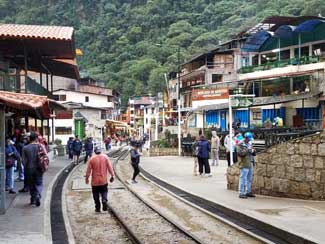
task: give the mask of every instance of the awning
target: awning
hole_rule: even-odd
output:
[[[275,104],[284,103],[301,100],[306,99],[308,99],[321,96],[323,94],[319,92],[317,93],[308,93],[293,95],[289,95],[281,96],[259,97],[253,98],[253,104],[249,107],[255,107]],[[219,110],[228,109],[229,107],[229,103],[224,103],[220,104],[210,105],[201,106],[197,108],[192,110],[192,112]]]
[[[65,59],[50,59],[44,58],[42,59],[28,59],[27,65],[27,69],[30,71],[41,73],[45,74],[48,73],[54,76],[58,76],[63,77],[79,80],[80,78],[79,70],[76,61],[72,59],[73,60]],[[14,63],[22,69],[24,69],[24,57],[16,57],[11,59]]]
[[[36,54],[42,57],[67,59],[74,59],[76,55],[74,43],[74,31],[73,27],[57,26],[28,25],[11,24],[0,24],[0,51],[7,57],[16,57],[22,55],[26,52]]]
[[[242,51],[251,52],[259,52],[259,51],[261,47],[272,35],[272,33],[267,31],[260,31],[250,36],[247,40],[242,48]]]
[[[29,116],[34,117],[40,119],[47,119],[51,118],[51,109],[58,110],[65,110],[65,107],[53,100],[49,99],[45,96],[40,96],[31,94],[17,93],[12,92],[0,91],[0,103],[4,105],[6,110],[11,112],[18,113],[24,116]]]

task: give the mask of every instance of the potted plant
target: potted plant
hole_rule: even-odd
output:
[[[56,148],[58,155],[59,156],[65,156],[65,148],[62,144],[62,140],[58,139],[57,138],[54,142],[56,146],[55,148]]]

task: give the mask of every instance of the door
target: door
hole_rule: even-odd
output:
[[[226,115],[226,111],[220,111],[220,127],[222,131],[226,131],[227,129]]]

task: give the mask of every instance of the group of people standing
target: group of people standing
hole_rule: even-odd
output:
[[[21,193],[30,192],[30,204],[33,205],[40,206],[40,204],[43,180],[43,175],[44,171],[40,166],[40,150],[46,154],[43,156],[47,157],[47,150],[48,152],[47,144],[43,137],[39,134],[35,132],[30,132],[24,135],[19,135],[15,137],[6,137],[5,152],[6,176],[6,190],[10,194],[16,194],[14,188],[15,176],[15,168],[19,169],[18,170],[18,180],[24,181],[24,187],[18,191]]]
[[[67,150],[70,161],[71,160],[77,164],[79,163],[80,156],[82,151],[84,150],[86,154],[85,153],[84,163],[86,163],[89,157],[90,158],[92,155],[94,150],[94,146],[93,139],[90,137],[87,138],[84,145],[77,134],[75,138],[71,137],[69,139],[67,143]]]
[[[254,157],[256,154],[256,150],[254,149],[253,142],[254,138],[252,132],[247,132],[243,135],[236,130],[232,139],[229,134],[225,136],[224,141],[224,145],[226,149],[226,154],[228,165],[228,167],[231,166],[230,153],[233,157],[233,163],[238,163],[240,169],[239,186],[239,198],[255,197],[251,190],[251,186],[252,182],[254,166]],[[197,172],[197,166],[198,164],[199,175],[202,177],[212,177],[209,161],[209,157],[211,156],[212,162],[212,166],[219,166],[219,151],[221,142],[217,132],[213,130],[211,133],[212,134],[210,142],[206,139],[201,130],[199,132],[199,136],[194,144],[194,175],[198,175]]]

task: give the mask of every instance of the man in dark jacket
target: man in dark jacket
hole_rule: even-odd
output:
[[[25,167],[26,175],[29,188],[31,197],[30,202],[31,205],[35,204],[37,207],[41,204],[40,202],[42,189],[43,179],[43,174],[39,166],[39,162],[38,153],[39,149],[38,138],[37,134],[35,132],[31,132],[30,135],[30,144],[24,146],[22,154]]]
[[[75,164],[78,164],[79,163],[79,159],[82,149],[82,143],[79,138],[78,135],[75,138],[74,142],[73,140],[73,153],[75,157]]]
[[[93,147],[93,142],[91,137],[87,138],[87,139],[85,143],[84,148],[84,149],[86,153],[84,161],[84,163],[87,163],[88,157],[89,159],[92,155],[94,146]]]
[[[70,160],[73,160],[73,144],[74,140],[73,137],[69,137],[69,139],[67,143],[67,150],[69,157]]]
[[[202,177],[205,175],[205,176],[209,177],[213,176],[211,174],[210,167],[208,159],[209,159],[209,154],[211,150],[210,146],[208,142],[205,138],[203,134],[202,136],[201,134],[200,139],[198,142],[198,156],[199,168],[199,172]],[[203,174],[203,170],[204,168],[204,172]]]

